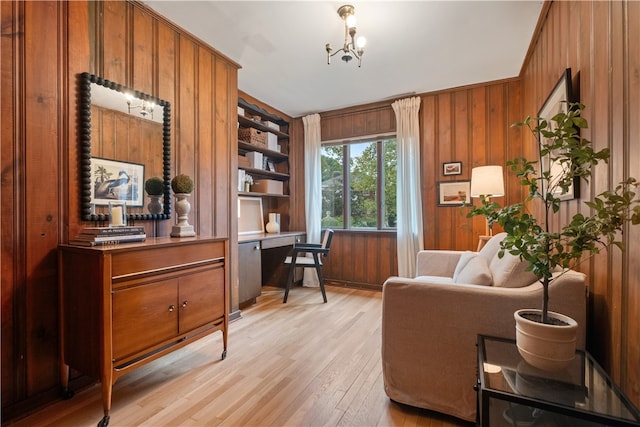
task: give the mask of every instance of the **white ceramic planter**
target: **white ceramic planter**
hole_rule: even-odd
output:
[[[516,344],[519,352],[526,362],[537,368],[549,371],[558,371],[568,366],[575,356],[576,340],[578,325],[574,319],[561,314],[549,311],[549,316],[557,318],[567,324],[566,326],[545,324],[524,318],[522,314],[527,312],[541,314],[541,310],[531,309],[523,309],[515,312],[514,316],[516,323]]]

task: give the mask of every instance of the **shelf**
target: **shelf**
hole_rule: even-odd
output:
[[[290,192],[287,184],[290,180],[289,169],[289,157],[290,149],[288,132],[290,127],[288,122],[256,105],[250,104],[239,97],[238,106],[244,109],[244,115],[238,113],[238,128],[248,128],[270,133],[276,136],[282,151],[273,151],[274,145],[269,149],[267,144],[263,145],[252,144],[238,139],[237,150],[239,156],[245,155],[249,152],[260,152],[267,161],[276,165],[275,171],[258,168],[249,167],[247,162],[243,162],[246,166],[238,163],[238,170],[244,171],[256,180],[269,180],[282,182],[284,193]],[[238,196],[249,196],[270,199],[284,199],[277,203],[280,213],[286,213],[288,209],[289,194],[273,193],[267,192],[279,190],[280,185],[273,183],[263,183],[263,186],[250,187],[253,191],[244,192],[238,190]],[[268,126],[266,122],[278,124],[279,129],[274,129]],[[272,144],[274,138],[270,135]],[[285,231],[288,227],[284,225]]]
[[[238,166],[238,169],[242,169],[246,171],[250,175],[255,178],[256,176],[268,179],[271,179],[279,181],[286,181],[289,179],[289,175],[284,173],[274,172],[262,169],[252,168],[250,167]]]
[[[240,97],[238,100],[238,106],[243,108],[247,112],[251,113],[254,115],[258,115],[267,120],[280,125],[281,126],[288,126],[288,123],[282,119],[270,113],[256,105],[250,104]]]
[[[239,197],[240,196],[250,196],[263,197],[265,196],[283,198],[289,198],[290,196],[286,194],[269,193],[251,192],[238,192]]]
[[[269,132],[278,136],[278,139],[288,139],[289,135],[285,133],[278,130],[272,128],[260,122],[246,117],[238,114],[238,122],[241,127],[247,127],[254,128],[260,130],[264,132]]]
[[[254,151],[262,153],[268,157],[275,160],[287,160],[289,155],[276,151],[270,150],[266,148],[258,146],[242,141],[238,140],[238,149],[245,152]]]

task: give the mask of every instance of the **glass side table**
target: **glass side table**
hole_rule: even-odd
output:
[[[640,413],[611,380],[588,352],[577,351],[575,358],[569,367],[559,372],[552,373],[537,369],[527,364],[520,356],[513,340],[478,335],[478,419],[481,426],[488,427],[510,426],[514,427],[579,426],[640,426]]]

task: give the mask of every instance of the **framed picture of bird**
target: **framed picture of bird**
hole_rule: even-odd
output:
[[[97,206],[102,205],[109,205],[110,202],[119,201],[124,203],[128,206],[138,207],[143,206],[144,200],[143,188],[144,184],[144,165],[135,163],[126,162],[103,158],[91,157],[91,172],[92,182],[91,203]]]

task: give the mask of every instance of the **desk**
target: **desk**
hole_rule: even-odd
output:
[[[239,307],[243,308],[254,303],[261,292],[262,285],[285,287],[288,273],[288,269],[284,266],[284,260],[295,243],[305,242],[306,232],[282,232],[280,233],[266,233],[244,234],[238,237],[239,277]]]
[[[480,426],[522,426],[535,424],[537,426],[566,426],[587,425],[591,427],[604,425],[611,426],[640,426],[640,414],[588,352],[577,351],[576,356],[569,367],[559,372],[550,372],[539,370],[528,365],[520,356],[513,340],[483,336],[478,336],[479,387],[478,392]]]

